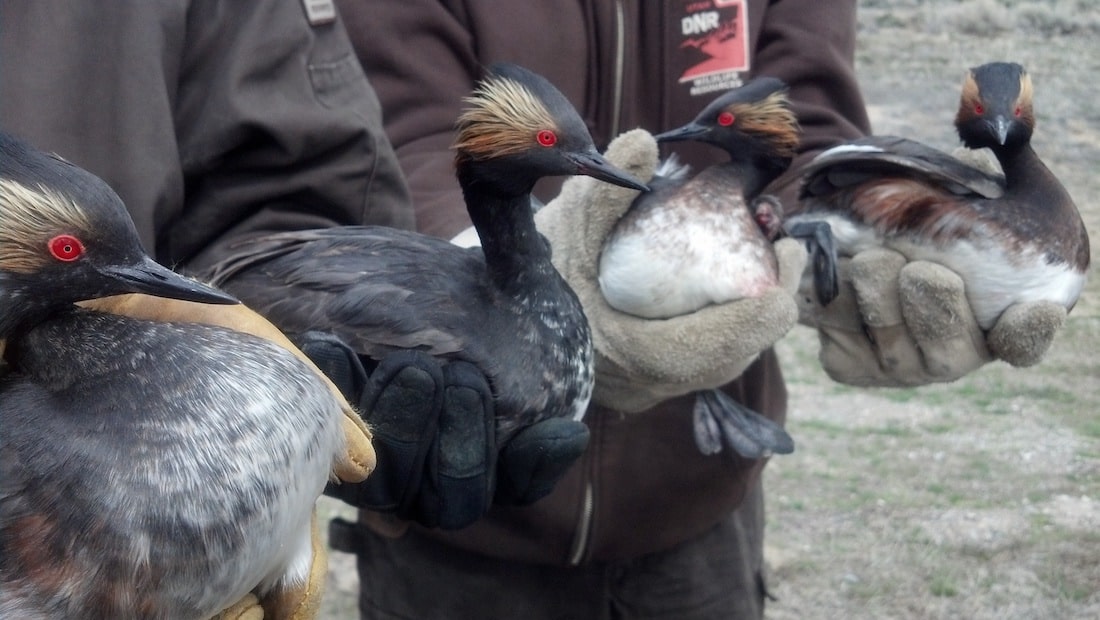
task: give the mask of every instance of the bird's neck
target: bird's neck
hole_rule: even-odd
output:
[[[550,248],[544,237],[537,231],[530,202],[530,188],[517,196],[513,191],[501,192],[486,183],[469,182],[463,184],[463,191],[471,221],[480,238],[489,275],[499,288],[506,290],[525,284],[531,274],[544,272],[550,265]]]
[[[1015,148],[1003,147],[993,151],[1000,164],[1005,177],[1006,195],[1043,204],[1067,203],[1071,202],[1063,186],[1040,159],[1028,142]]]
[[[758,195],[789,166],[791,160],[769,156],[761,153],[738,153],[730,152],[730,160],[727,165],[742,180],[743,196],[752,199]]]

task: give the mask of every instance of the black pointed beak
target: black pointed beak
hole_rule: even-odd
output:
[[[613,165],[593,148],[587,152],[579,153],[568,153],[567,157],[577,166],[577,174],[582,174],[616,185],[645,192],[649,190],[648,186],[642,183],[626,172]]]
[[[657,142],[669,142],[693,140],[698,139],[710,130],[707,126],[692,122],[675,129],[653,136]]]
[[[194,280],[187,278],[164,267],[146,256],[140,263],[122,266],[112,266],[101,270],[102,274],[115,282],[119,293],[141,293],[162,297],[202,303],[221,304],[235,304],[240,303],[237,299],[228,294]]]

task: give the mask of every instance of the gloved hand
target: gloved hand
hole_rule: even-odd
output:
[[[786,334],[794,325],[798,314],[793,295],[807,258],[800,243],[788,240],[776,244],[782,286],[758,298],[741,300],[702,308],[694,313],[662,320],[644,319],[617,311],[606,303],[598,286],[598,265],[603,242],[619,218],[627,211],[638,192],[583,177],[573,177],[564,184],[561,194],[536,213],[537,228],[551,241],[554,263],[578,296],[591,325],[596,356],[596,385],[592,401],[622,411],[637,412],[676,395],[717,387],[735,379],[762,352]],[[658,162],[657,144],[649,133],[640,129],[623,133],[610,144],[606,154],[609,161],[646,183],[651,179]]]
[[[327,577],[327,551],[319,530],[315,511],[311,526],[311,537],[312,557],[309,571],[304,582],[296,583],[285,583],[265,594],[261,602],[265,620],[313,620],[320,616],[321,604]]]
[[[810,274],[805,274],[799,290],[800,321],[818,329],[821,345],[820,360],[825,371],[836,381],[857,386],[915,386],[956,380],[995,358],[1015,366],[1024,367],[1039,363],[1066,318],[1065,307],[1047,302],[1017,304],[1008,308],[987,334],[978,325],[965,296],[963,279],[947,268],[927,261],[910,261],[895,251],[880,248],[863,251],[850,259],[842,258],[838,264],[840,296],[824,309],[816,300]]]
[[[288,588],[276,588],[265,594],[262,601],[251,592],[241,599],[215,616],[210,620],[311,620],[319,617],[324,589],[327,578],[327,551],[319,531],[315,513],[311,526],[312,562],[305,582],[291,584]]]
[[[399,351],[386,356],[368,375],[358,355],[338,337],[310,331],[298,338],[298,343],[347,395],[358,395],[359,409],[373,430],[379,466],[366,482],[355,485],[329,485],[328,493],[355,506],[388,513],[431,527],[454,529],[468,526],[481,517],[492,503],[512,505],[528,504],[544,497],[583,451],[589,436],[583,423],[559,419],[542,421],[522,430],[504,446],[497,446],[492,393],[483,373],[471,364],[458,361],[443,364],[421,351]]]
[[[264,620],[264,610],[255,594],[249,593],[235,603],[212,618],[211,620]]]

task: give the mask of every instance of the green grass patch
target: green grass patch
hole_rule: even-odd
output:
[[[953,597],[958,595],[959,589],[954,578],[945,571],[938,571],[929,578],[928,585],[929,591],[933,596],[940,597]]]

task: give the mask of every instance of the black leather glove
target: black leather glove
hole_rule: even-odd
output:
[[[368,374],[359,356],[337,337],[311,331],[296,338],[296,343],[358,407],[373,432],[377,463],[375,471],[363,483],[330,485],[327,493],[358,507],[385,512],[432,527],[456,529],[468,526],[481,517],[492,504],[525,505],[544,497],[583,451],[588,441],[588,429],[580,422],[558,419],[543,421],[522,430],[497,451],[492,393],[483,373],[471,364],[459,361],[443,363],[420,351],[399,351],[386,356]]]

